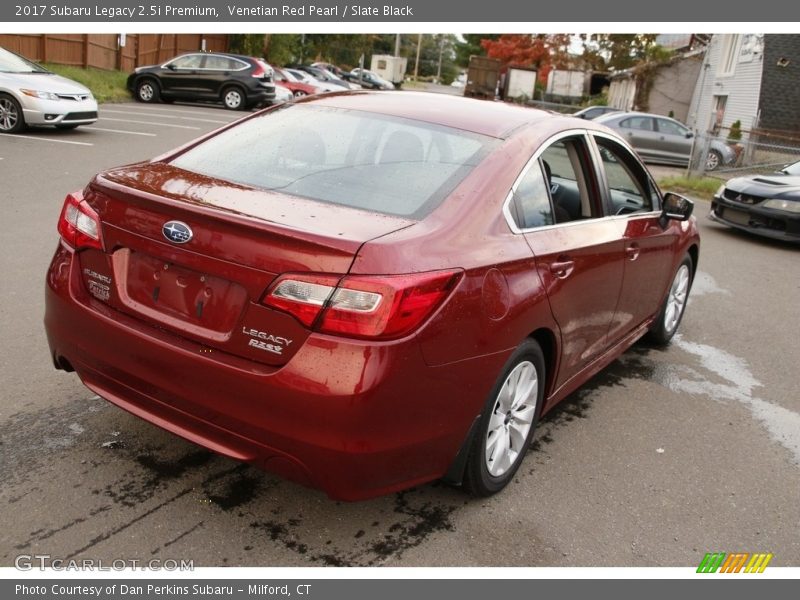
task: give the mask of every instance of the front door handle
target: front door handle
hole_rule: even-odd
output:
[[[640,248],[637,243],[633,243],[626,247],[626,254],[628,259],[632,261],[636,260],[640,254]]]
[[[567,278],[571,274],[574,269],[575,264],[573,260],[567,259],[561,259],[550,264],[550,270],[553,275],[558,278],[563,279]]]

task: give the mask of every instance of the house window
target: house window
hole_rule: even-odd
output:
[[[724,35],[720,55],[720,60],[717,74],[720,76],[726,76],[733,75],[735,70],[741,41],[741,35],[737,34],[731,35]]]

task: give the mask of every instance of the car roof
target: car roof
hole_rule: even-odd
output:
[[[513,131],[523,126],[548,119],[557,118],[556,115],[543,111],[504,103],[466,98],[451,95],[409,91],[395,92],[353,91],[320,96],[307,101],[318,105],[380,113],[397,117],[418,120],[498,138],[508,137]]]
[[[688,126],[673,118],[664,115],[652,113],[648,113],[637,111],[619,111],[621,112],[610,113],[600,116],[594,120],[599,123],[626,118],[638,116],[643,117],[665,119],[679,124],[686,128]]]
[[[199,50],[195,51],[185,52],[173,58],[178,58],[182,56],[191,55],[198,55],[196,54],[211,56],[221,56],[235,58],[242,60],[250,61],[255,60],[261,60],[251,56],[231,53],[221,52],[210,52]]]

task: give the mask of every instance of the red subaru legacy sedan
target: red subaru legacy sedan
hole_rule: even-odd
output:
[[[689,199],[660,191],[631,148],[611,130],[587,121],[509,105],[439,95],[354,92],[303,100],[259,112],[156,159],[102,172],[82,191],[67,195],[57,228],[61,238],[47,276],[45,324],[55,367],[76,372],[88,388],[124,409],[197,444],[347,500],[364,499],[437,479],[460,484],[477,495],[495,494],[511,480],[526,453],[539,418],[647,333],[655,343],[668,343],[680,323],[698,260],[699,238]]]

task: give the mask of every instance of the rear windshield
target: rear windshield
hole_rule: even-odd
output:
[[[484,156],[494,142],[493,138],[411,120],[389,117],[368,112],[302,105],[292,105],[244,122],[204,142],[173,160],[175,166],[212,177],[259,188],[278,191],[329,203],[415,219],[422,218],[439,204]]]

